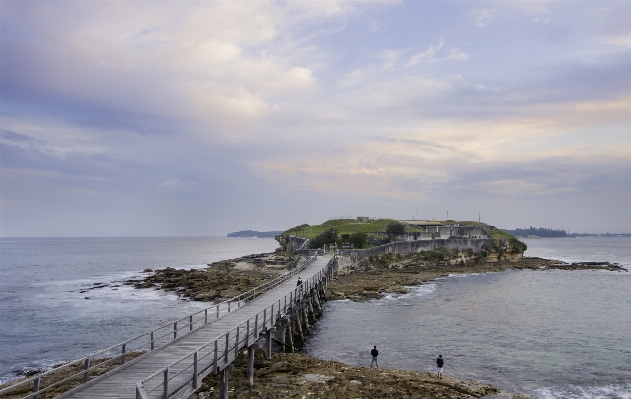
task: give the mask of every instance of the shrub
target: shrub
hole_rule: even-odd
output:
[[[387,253],[382,255],[374,257],[375,258],[371,257],[371,263],[376,264],[380,266],[387,266],[392,263],[402,260],[404,258],[399,254]]]
[[[400,223],[395,221],[396,222],[389,223],[386,228],[386,233],[390,236],[395,236],[400,235],[405,233],[405,229],[403,225],[403,224]]]
[[[420,254],[422,258],[427,260],[442,261],[449,259],[454,255],[452,250],[446,247],[442,247],[432,251],[422,251]]]
[[[336,243],[338,239],[338,230],[332,227],[326,230],[312,239],[309,243],[309,248],[314,249],[321,248],[325,244],[329,244]]]
[[[350,235],[350,240],[353,244],[353,247],[356,249],[364,248],[368,243],[368,237],[367,233],[359,232],[357,232]]]
[[[370,241],[371,245],[376,246],[378,246],[390,243],[390,238],[388,237],[384,237],[375,235],[375,236],[372,237]]]
[[[510,241],[511,247],[513,252],[522,253],[526,251],[528,246],[524,243],[513,237]]]

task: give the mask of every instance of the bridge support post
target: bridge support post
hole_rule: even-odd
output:
[[[297,326],[298,333],[303,343],[305,342],[305,339],[302,328],[301,312],[300,308],[297,313],[297,317],[295,318]]]
[[[314,294],[314,298],[316,305],[316,307],[321,315],[322,315],[322,308],[319,299],[319,290],[317,290],[315,296]]]
[[[234,369],[234,365],[230,364],[225,367],[221,372],[220,385],[220,399],[228,399],[228,389],[229,391],[228,384],[229,380],[228,378],[229,372],[233,370]]]
[[[305,330],[308,332],[309,331],[311,326],[309,325],[308,310],[306,304],[305,305],[302,310],[303,317],[305,326]]]
[[[265,349],[265,356],[268,361],[272,358],[272,332],[276,329],[272,328],[271,328],[266,331],[265,336],[265,342],[266,340]]]
[[[281,348],[282,353],[285,353],[286,351],[286,347],[285,349],[286,343],[286,329],[285,320],[283,319],[280,332],[280,336]]]
[[[255,351],[258,347],[258,343],[254,343],[248,347],[248,354],[247,371],[248,385],[249,387],[253,387],[254,372],[254,361]]]
[[[289,344],[291,348],[291,353],[294,353],[293,336],[291,324],[291,321],[287,326],[287,333],[289,340]]]

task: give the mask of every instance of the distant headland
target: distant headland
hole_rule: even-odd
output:
[[[283,231],[270,231],[264,232],[249,230],[241,230],[243,231],[233,232],[228,234],[227,237],[250,238],[272,238],[283,233]]]

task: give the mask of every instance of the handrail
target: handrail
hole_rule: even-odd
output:
[[[277,320],[287,314],[288,309],[294,308],[292,302],[302,301],[305,296],[324,278],[330,273],[336,256],[334,256],[325,267],[285,296],[225,333],[193,350],[170,364],[165,368],[160,369],[136,384],[137,398],[149,398],[149,394],[159,388],[163,388],[162,398],[166,399],[171,394],[177,393],[189,383],[197,381],[197,377],[212,367],[217,373],[220,363],[229,364],[230,360],[227,356],[232,352],[236,356],[245,338],[245,344],[249,344],[250,335],[258,336],[260,330],[264,330],[267,325],[269,315],[270,326],[275,325]],[[248,327],[245,337],[238,338],[240,330],[244,324],[249,326],[252,320],[258,320],[260,313],[263,313],[263,324],[255,327],[251,333]],[[171,383],[175,378],[191,368],[192,365],[195,371],[201,368],[202,372],[198,372],[180,382],[179,386],[171,387]],[[165,376],[158,384],[146,389],[144,385],[160,375]],[[192,357],[192,362],[172,374],[170,373],[177,365]],[[214,359],[199,366],[200,357],[196,358],[196,354],[202,354],[201,359],[204,359],[214,353]],[[313,262],[313,257],[299,269],[303,270]],[[236,330],[236,337],[232,343],[230,338]],[[281,316],[281,302],[284,298],[284,305]],[[277,312],[274,312],[274,306],[278,303]],[[212,345],[214,348],[203,354]],[[286,301],[289,296],[290,302]],[[272,309],[268,314],[270,308]]]
[[[297,272],[299,272],[303,270],[311,264],[315,260],[315,256],[304,263]],[[194,351],[190,353],[186,355],[185,355],[171,364],[170,366],[174,365],[180,362],[194,352]],[[156,375],[162,372],[164,370],[161,370],[157,372],[146,378],[144,379],[147,380]],[[202,347],[198,348],[197,351],[202,348],[210,344],[211,343],[207,343],[207,344],[202,345]],[[227,332],[229,333],[236,329],[238,327],[236,327]],[[257,315],[261,313],[262,312],[258,312]],[[247,320],[251,320],[253,318],[251,318]],[[214,341],[211,342],[214,343]]]
[[[315,256],[306,261],[301,267],[288,271],[273,279],[236,296],[215,304],[196,312],[160,326],[150,331],[142,333],[134,337],[111,346],[97,351],[78,359],[70,361],[59,367],[49,370],[6,387],[0,390],[1,395],[32,383],[34,387],[33,393],[19,399],[28,399],[80,376],[84,376],[84,383],[88,382],[90,371],[103,366],[104,363],[110,363],[119,359],[122,363],[114,369],[125,366],[125,355],[147,345],[151,345],[150,350],[155,350],[171,343],[177,339],[179,331],[188,328],[184,335],[207,324],[214,322],[232,313],[247,303],[241,305],[241,301],[250,300],[276,287],[306,268],[315,260]],[[41,379],[59,371],[82,363],[86,366],[83,370],[41,389],[38,387]],[[119,348],[123,348],[120,353],[94,366],[90,365],[90,360]],[[126,345],[150,334],[150,339],[134,348],[127,350]],[[173,338],[159,346],[155,346],[156,341],[173,334]],[[171,329],[166,333],[156,337],[154,333],[166,328]],[[190,321],[178,328],[178,323],[186,318]],[[210,309],[217,316],[211,320],[208,315]],[[203,324],[194,328],[195,321],[205,320]],[[204,313],[201,317],[194,319],[194,316]],[[237,307],[230,307],[234,303],[238,303]]]

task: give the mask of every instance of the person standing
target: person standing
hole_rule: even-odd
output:
[[[297,286],[300,286],[302,283],[302,281],[300,277],[298,277],[297,284]]]
[[[371,371],[373,367],[373,363],[375,365],[377,370],[378,370],[378,365],[377,358],[379,353],[376,347],[375,345],[371,351],[372,360],[371,363],[370,369]]]
[[[443,372],[444,360],[442,359],[442,355],[438,355],[440,356],[436,359],[437,369],[438,378],[441,379],[442,379]]]

